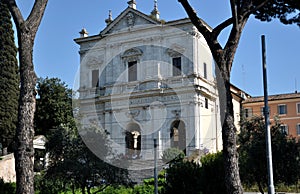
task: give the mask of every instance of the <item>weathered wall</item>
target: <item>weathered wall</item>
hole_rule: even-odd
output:
[[[13,154],[8,154],[10,155],[2,156],[1,155],[2,160],[0,160],[0,176],[4,181],[5,182],[16,182],[15,164],[15,159]]]

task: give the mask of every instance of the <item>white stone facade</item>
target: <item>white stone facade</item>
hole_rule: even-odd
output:
[[[196,149],[206,149],[213,153],[222,149],[221,130],[218,95],[214,75],[214,62],[210,51],[204,39],[187,18],[163,23],[144,14],[129,6],[98,35],[79,38],[75,40],[80,46],[80,113],[83,119],[83,125],[87,126],[95,122],[109,133],[115,150],[119,153],[132,157],[140,157],[144,159],[153,159],[153,138],[157,138],[159,154],[168,147],[178,147],[189,154]]]

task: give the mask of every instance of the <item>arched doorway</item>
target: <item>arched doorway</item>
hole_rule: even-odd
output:
[[[180,120],[176,120],[171,124],[170,135],[171,143],[171,147],[174,147],[184,151],[185,154],[186,152],[186,131],[185,124],[184,122]]]
[[[140,158],[141,148],[141,137],[140,128],[138,124],[132,123],[134,124],[129,124],[125,133],[125,137],[126,153],[125,153],[127,157],[131,159],[135,159]]]

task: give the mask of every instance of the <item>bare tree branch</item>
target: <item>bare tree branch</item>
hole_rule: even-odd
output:
[[[211,29],[198,17],[196,12],[195,11],[190,5],[187,0],[177,0],[181,3],[189,17],[194,25],[196,26],[200,33],[206,37],[209,37],[211,32]]]
[[[235,0],[230,0],[231,11],[232,13],[233,23],[233,27],[236,31],[237,29],[238,23],[237,10]]]
[[[34,33],[36,33],[39,26],[42,18],[45,11],[45,10],[48,0],[35,0],[35,2],[32,10],[26,21],[27,25],[34,30]]]
[[[224,29],[230,25],[233,24],[233,18],[230,18],[226,20],[214,28],[212,32],[212,36],[214,39],[218,39],[217,38],[223,29]]]
[[[10,11],[11,12],[16,25],[16,27],[18,30],[23,23],[24,23],[24,19],[21,13],[21,12],[18,7],[15,0],[5,0],[3,1],[7,4]]]
[[[196,12],[195,11],[191,6],[188,1],[189,0],[178,0],[182,5],[184,8],[190,19],[193,24],[204,37],[206,40],[212,52],[216,51],[218,51],[212,54],[216,54],[217,52],[221,52],[222,52],[222,48],[221,46],[214,35],[213,35],[211,27],[209,26],[202,20],[198,17]]]

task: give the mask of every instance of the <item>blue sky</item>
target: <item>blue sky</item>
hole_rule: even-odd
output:
[[[72,40],[79,37],[79,32],[82,28],[86,28],[90,35],[97,35],[106,25],[104,21],[108,16],[108,10],[112,10],[113,18],[116,18],[127,6],[127,0],[112,0],[108,1],[100,0],[79,1],[69,0],[57,1],[59,0],[49,0],[47,8],[36,38],[34,49],[34,63],[36,72],[39,77],[57,77],[66,82],[69,87],[73,86],[76,73],[79,67],[79,46]],[[261,35],[265,34],[266,40],[268,75],[268,83],[269,94],[288,93],[294,92],[296,88],[300,92],[300,77],[298,77],[300,70],[300,28],[295,25],[291,26],[286,26],[276,21],[268,23],[258,21],[252,17],[247,24],[241,38],[240,44],[235,57],[231,78],[233,84],[242,89],[253,96],[263,95],[262,76],[261,41]],[[200,17],[213,27],[226,19],[230,16],[229,1],[219,0],[189,0]],[[177,0],[159,0],[158,5],[161,19],[168,21],[187,17],[186,13]],[[148,15],[153,9],[153,0],[137,0],[137,9]],[[16,0],[25,18],[26,18],[30,11],[34,1],[27,1]],[[228,30],[220,35],[220,42],[224,43]]]

